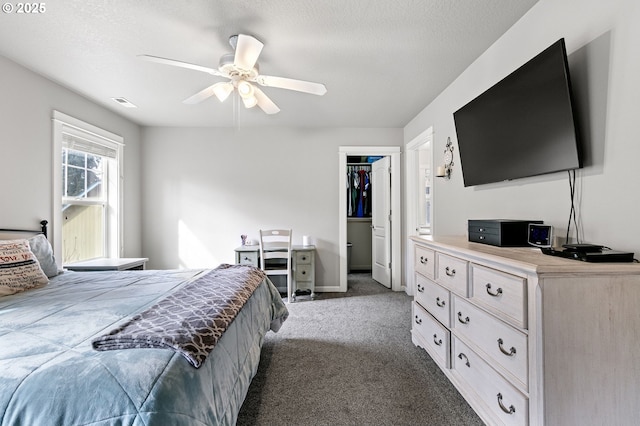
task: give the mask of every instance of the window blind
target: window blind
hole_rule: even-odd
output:
[[[114,159],[117,157],[117,143],[106,139],[101,138],[95,135],[71,128],[65,127],[62,132],[62,145],[66,148]]]

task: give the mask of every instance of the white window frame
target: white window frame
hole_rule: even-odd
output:
[[[52,192],[53,196],[52,205],[51,241],[58,266],[62,266],[62,198],[62,159],[63,137],[64,133],[79,135],[85,140],[95,144],[103,146],[116,152],[115,173],[110,173],[109,182],[109,195],[106,219],[106,244],[105,251],[106,257],[113,258],[121,257],[123,252],[123,228],[122,224],[123,212],[123,179],[124,143],[123,137],[107,131],[60,112],[54,110],[52,121],[53,125],[52,186]]]

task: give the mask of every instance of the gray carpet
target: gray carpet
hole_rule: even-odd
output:
[[[266,336],[259,368],[240,412],[237,425],[482,425],[481,421],[426,353],[412,344],[410,335],[411,319],[411,298],[404,293],[387,290],[370,278],[370,274],[349,274],[349,292],[332,294],[320,293],[315,301],[302,301],[288,305],[290,316],[278,333],[269,332]]]

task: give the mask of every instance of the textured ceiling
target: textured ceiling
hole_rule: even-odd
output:
[[[537,0],[130,0],[103,1],[88,0],[60,0],[45,3],[46,11],[40,14],[1,13],[0,18],[0,54],[142,125],[155,126],[217,126],[403,127],[524,14],[535,4]],[[274,88],[263,88],[264,92],[280,107],[281,113],[269,116],[257,108],[246,110],[234,95],[222,104],[213,97],[197,105],[185,105],[182,101],[202,89],[224,79],[199,72],[140,60],[136,55],[149,54],[216,68],[221,55],[232,51],[227,38],[238,33],[253,35],[265,44],[259,59],[260,73],[324,83],[329,91],[322,97]],[[137,109],[126,109],[114,102],[112,97],[123,97],[137,105]]]

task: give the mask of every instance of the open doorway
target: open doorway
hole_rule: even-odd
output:
[[[347,166],[349,158],[358,157],[362,158],[377,157],[385,159],[389,173],[388,194],[389,200],[388,205],[389,215],[377,215],[384,218],[388,223],[386,230],[388,241],[387,261],[380,262],[388,271],[388,284],[392,290],[398,291],[402,289],[401,270],[401,239],[400,190],[400,147],[339,147],[339,168],[340,172],[339,183],[339,250],[340,264],[338,292],[346,292],[348,287],[347,279],[349,250],[348,244],[348,199],[347,195],[348,181]],[[371,206],[371,219],[362,218],[359,227],[364,227],[371,239],[372,248],[375,246],[373,235],[376,235],[373,219],[375,206]],[[375,263],[376,252],[372,249],[371,265]],[[384,242],[380,244],[385,246]]]
[[[433,128],[431,126],[407,143],[405,150],[405,217],[405,239],[406,243],[405,252],[405,271],[412,270],[413,266],[413,246],[409,237],[413,235],[427,235],[432,233],[433,211]],[[414,277],[407,273],[405,279],[408,295],[414,295]]]
[[[367,274],[376,282],[387,288],[391,288],[390,258],[391,246],[390,217],[390,195],[391,191],[390,160],[389,156],[347,156],[347,186],[346,190],[347,206],[347,267],[350,281],[356,273],[360,276]]]

